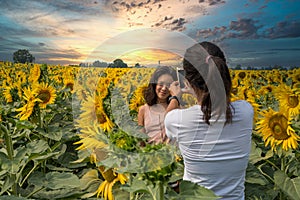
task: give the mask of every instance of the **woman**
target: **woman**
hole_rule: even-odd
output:
[[[147,103],[139,108],[138,117],[138,125],[139,125],[144,127],[144,131],[149,137],[148,142],[156,144],[161,143],[167,142],[167,138],[165,134],[164,119],[168,105],[168,98],[170,97],[169,88],[170,84],[176,80],[176,74],[175,70],[170,67],[164,66],[157,68],[151,77],[148,85],[144,92],[144,98]]]
[[[214,44],[209,42],[202,42],[193,46],[186,50],[183,62],[183,67],[185,71],[185,77],[190,87],[189,91],[193,91],[197,100],[198,104],[186,109],[179,109],[179,102],[175,99],[171,100],[165,120],[166,134],[169,138],[177,141],[181,153],[184,161],[184,173],[183,180],[187,180],[193,182],[210,189],[223,199],[234,200],[239,200],[244,199],[244,190],[245,176],[251,145],[251,137],[253,121],[253,107],[245,100],[230,102],[231,86],[231,78],[224,54],[220,48]],[[170,95],[179,97],[182,93],[177,81],[170,85]]]

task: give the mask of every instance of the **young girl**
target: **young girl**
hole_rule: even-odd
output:
[[[173,68],[165,66],[157,68],[151,77],[148,85],[144,93],[144,98],[147,103],[139,108],[138,117],[138,125],[142,126],[144,127],[144,131],[149,137],[148,142],[156,144],[161,143],[168,142],[167,138],[165,134],[164,120],[167,108],[169,104],[168,100],[170,96],[169,87],[171,83],[177,79],[176,72]]]

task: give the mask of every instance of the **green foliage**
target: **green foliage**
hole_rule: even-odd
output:
[[[34,62],[35,59],[31,53],[29,53],[29,51],[25,49],[21,49],[17,50],[17,51],[13,53],[13,61],[16,63],[30,63]]]
[[[288,199],[300,199],[299,194],[300,182],[299,151],[297,150],[290,150],[286,152],[280,149],[274,152],[266,148],[261,138],[255,136],[253,136],[251,153],[249,158],[249,162],[246,175],[246,185],[245,194],[247,199],[256,200],[262,199],[265,200]],[[260,191],[264,191],[263,193]]]
[[[299,200],[300,198],[300,177],[292,178],[288,177],[283,171],[279,170],[275,172],[274,177],[275,184],[291,199],[295,200]]]
[[[109,64],[108,67],[111,68],[126,68],[129,66],[127,64],[123,62],[124,61],[120,59],[116,59],[112,62],[114,63]]]
[[[30,120],[21,121],[15,117],[15,106],[19,103],[9,104],[1,107],[0,137],[5,139],[0,144],[0,195],[4,196],[8,195],[39,199],[64,199],[71,197],[78,197],[83,193],[79,188],[80,184],[79,177],[74,174],[80,172],[81,168],[86,166],[84,163],[77,164],[72,162],[78,159],[76,148],[73,143],[79,139],[76,134],[76,130],[73,124],[71,101],[62,92],[57,95],[57,103],[45,109],[35,109]]]
[[[126,186],[123,186],[122,189],[131,193],[133,193],[137,194],[138,199],[155,200],[159,200],[163,199],[170,200],[179,200],[177,199],[186,200],[211,200],[218,199],[218,196],[217,196],[210,190],[198,185],[188,181],[182,181],[180,182],[180,186],[179,188],[180,192],[179,194],[174,191],[169,189],[164,192],[164,188],[161,192],[161,185],[162,183],[158,181],[153,184],[150,184],[146,181],[137,179],[133,179],[133,180],[130,187]],[[159,195],[163,192],[163,198]],[[142,193],[147,195],[141,195],[141,193]]]

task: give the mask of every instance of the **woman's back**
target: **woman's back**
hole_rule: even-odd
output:
[[[166,126],[166,133],[169,138],[175,138],[177,141],[184,160],[185,169],[183,179],[191,181],[212,190],[218,195],[223,197],[223,199],[244,199],[244,188],[245,170],[247,166],[251,145],[251,140],[253,112],[252,106],[247,101],[237,101],[232,103],[233,111],[232,123],[224,125],[225,119],[220,118],[216,124],[212,119],[211,125],[206,124],[203,118],[201,107],[197,105],[187,109],[178,109],[171,111],[167,114],[165,122]]]

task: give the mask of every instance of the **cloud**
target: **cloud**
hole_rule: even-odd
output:
[[[199,30],[197,32],[197,37],[208,38],[210,37],[219,35],[219,36],[223,34],[227,31],[227,27],[223,26],[219,27],[214,27],[214,29],[209,29],[211,28],[207,29]]]
[[[255,23],[259,22],[252,19],[242,18],[243,19],[239,19],[236,21],[231,21],[229,26],[229,30],[233,32],[229,32],[226,37],[229,38],[250,39],[255,39],[259,37],[257,33],[258,29],[262,27],[263,26],[256,26]]]
[[[272,39],[285,38],[295,38],[300,37],[300,21],[281,21],[283,22],[278,22],[275,26],[270,28],[265,31],[264,36],[266,38]]]
[[[300,37],[300,21],[285,21],[279,22],[272,27],[267,29],[262,25],[258,25],[260,21],[247,18],[240,18],[235,21],[231,21],[228,26],[214,27],[212,30],[211,28],[198,30],[196,36],[199,38],[205,38],[205,39],[209,38],[216,42],[220,42],[226,39],[238,39],[242,40],[257,39],[263,38],[268,39],[291,38],[296,38]]]
[[[42,51],[36,52],[32,52],[33,56],[35,56],[36,60],[37,63],[41,63],[54,64],[59,63],[63,65],[66,64],[77,64],[81,62],[82,60],[82,54],[76,50],[72,49],[63,50],[57,49],[44,48]]]
[[[215,42],[219,42],[224,40],[225,39],[233,38],[242,39],[255,39],[259,38],[258,31],[263,26],[261,25],[257,25],[255,24],[259,22],[252,19],[244,18],[240,18],[236,21],[231,21],[229,25],[229,26],[214,27],[213,29],[209,28],[210,29],[204,29],[198,30],[196,36],[199,38],[212,38]]]
[[[181,31],[185,30],[185,24],[189,22],[193,18],[202,16],[207,14],[207,8],[210,6],[225,3],[225,1],[219,0],[195,1],[175,0],[138,0],[114,1],[106,0],[104,4],[108,10],[109,10],[117,17],[121,18],[126,21],[129,27],[137,27],[141,28],[148,27],[154,27],[165,28],[169,30],[174,30]]]

